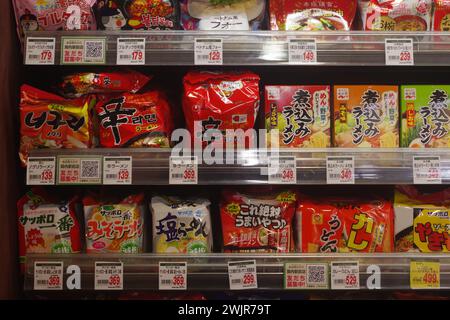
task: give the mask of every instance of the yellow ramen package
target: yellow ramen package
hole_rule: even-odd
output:
[[[156,196],[151,199],[153,247],[153,253],[185,253],[189,254],[202,253],[208,253],[212,251],[212,246],[211,223],[209,205],[210,207],[210,201],[203,199],[182,199],[175,197],[164,197]]]

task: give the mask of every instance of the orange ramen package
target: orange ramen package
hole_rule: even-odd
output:
[[[137,195],[132,195],[119,202],[112,202],[100,201],[92,196],[88,196],[83,199],[85,220],[86,238],[86,249],[87,253],[139,253],[143,252],[143,240],[144,218],[145,208],[143,204],[144,198],[142,193]]]
[[[266,196],[260,195],[245,195],[237,192],[229,191],[224,191],[222,195],[221,210],[221,214],[224,248],[225,252],[268,252],[284,253],[293,251],[293,221],[296,203],[296,193],[289,191],[270,194]]]

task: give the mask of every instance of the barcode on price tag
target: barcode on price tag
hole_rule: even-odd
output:
[[[195,39],[195,65],[223,65],[223,39]]]
[[[272,184],[296,184],[297,182],[296,157],[269,157],[268,171],[269,183]]]
[[[258,288],[256,264],[256,260],[252,260],[248,261],[244,261],[228,262],[228,269],[230,290],[235,290],[256,289]]]
[[[117,38],[117,65],[144,65],[146,60],[145,59],[145,54],[146,42],[145,38]]]
[[[55,50],[56,42],[55,38],[29,37],[28,36],[26,46],[25,65],[55,65]]]
[[[95,262],[95,290],[123,290],[123,262]]]
[[[410,261],[410,285],[411,289],[440,289],[440,262]]]
[[[126,157],[103,157],[103,185],[128,185],[132,184],[132,156]]]
[[[27,185],[55,185],[56,167],[56,157],[28,157],[27,174]]]
[[[442,184],[442,180],[440,162],[440,156],[415,156],[413,162],[414,184]]]
[[[355,174],[354,157],[327,157],[327,184],[355,184]]]
[[[170,160],[169,183],[174,185],[191,184],[198,184],[198,156],[189,157],[185,157],[171,156]]]
[[[289,63],[304,64],[312,64],[317,62],[317,47],[315,39],[290,39],[288,44],[289,48]]]
[[[106,38],[91,38],[69,37],[61,37],[61,64],[64,65],[93,64],[105,64],[106,60]]]
[[[159,262],[159,290],[187,290],[187,262]]]
[[[62,185],[87,184],[102,184],[102,162],[103,162],[101,157],[81,157],[63,156],[59,156],[58,159],[58,175],[57,184]]]
[[[329,289],[328,278],[328,265],[321,263],[286,263],[284,270],[284,289]]]
[[[331,262],[331,290],[338,290],[342,289],[344,290],[353,289],[360,289],[360,285],[359,262]]]
[[[413,39],[385,39],[385,47],[386,65],[414,65],[414,56]]]
[[[63,290],[63,262],[54,262],[36,261],[34,265],[34,290]]]

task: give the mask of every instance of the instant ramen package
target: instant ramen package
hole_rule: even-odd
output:
[[[144,250],[143,236],[144,224],[144,216],[145,210],[143,193],[129,196],[120,202],[99,200],[98,197],[90,196],[86,196],[83,200],[85,220],[86,244],[86,249],[87,253],[131,253],[129,254],[142,253]]]
[[[434,2],[435,4],[433,14],[433,30],[436,31],[450,31],[450,0],[435,0]]]
[[[225,252],[244,252],[285,253],[293,251],[293,222],[296,204],[296,193],[289,191],[275,193],[271,192],[263,194],[246,195],[238,192],[225,190],[222,195],[222,199],[220,207],[222,224],[223,242]]]
[[[29,152],[34,149],[53,148],[81,149],[90,147],[93,141],[91,112],[95,103],[95,97],[91,96],[72,100],[65,99],[59,96],[39,90],[28,85],[23,85],[21,89],[20,112],[20,157],[22,165],[26,166]]]
[[[265,17],[266,0],[180,0],[181,12],[181,23],[184,30],[212,30],[216,31],[237,30],[257,30],[262,29],[262,25]]]
[[[210,211],[210,201],[203,199],[183,199],[176,197],[163,197],[157,196],[152,198],[150,206],[152,217],[153,253],[183,253],[187,254],[208,253],[212,252],[212,235]]]

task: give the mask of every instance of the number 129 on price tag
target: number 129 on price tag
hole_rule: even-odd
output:
[[[195,65],[223,65],[223,39],[195,39]]]

